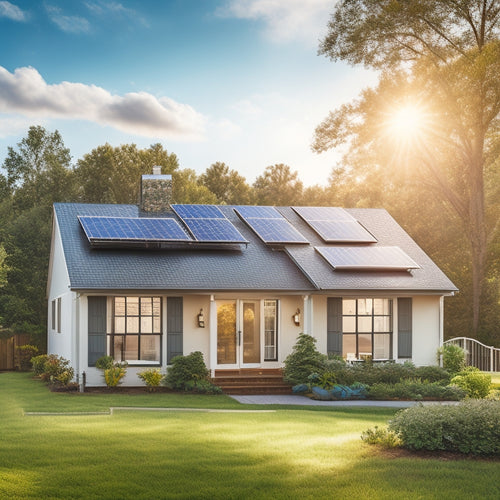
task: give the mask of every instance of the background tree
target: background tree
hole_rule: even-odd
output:
[[[328,27],[328,34],[321,43],[320,52],[334,60],[339,59],[382,71],[378,87],[365,91],[358,100],[335,111],[317,128],[314,149],[319,152],[349,141],[350,149],[346,164],[359,169],[363,160],[370,169],[386,170],[387,189],[400,185],[418,182],[420,191],[429,193],[426,200],[438,196],[461,224],[469,255],[471,300],[470,315],[473,335],[484,338],[492,336],[486,330],[487,312],[498,305],[498,279],[490,274],[489,251],[498,239],[499,203],[491,202],[489,174],[498,177],[493,171],[492,153],[498,146],[498,117],[500,109],[500,43],[499,39],[500,5],[499,0],[486,0],[482,2],[445,0],[430,3],[426,0],[404,1],[344,0],[337,3]],[[492,280],[497,293],[490,293]],[[404,111],[407,115],[406,122],[401,115]]]
[[[214,162],[204,173],[199,176],[199,182],[211,191],[217,198],[217,203],[231,205],[246,205],[251,203],[251,187],[246,183],[246,179],[234,170],[230,170],[226,164],[222,162]]]
[[[209,190],[206,186],[202,185],[199,181],[195,171],[191,169],[183,169],[174,173],[172,177],[173,185],[173,199],[175,203],[184,204],[216,204],[218,203],[216,195]]]
[[[298,178],[298,172],[292,172],[289,166],[284,164],[276,164],[267,167],[262,175],[257,177],[253,185],[256,204],[261,205],[283,206],[288,205],[302,205],[303,184]]]
[[[173,174],[179,167],[177,156],[173,153],[168,153],[161,144],[157,143],[146,149],[138,149],[135,144],[127,144],[116,147],[106,144],[94,149],[77,162],[77,166],[75,170],[76,182],[79,188],[79,200],[91,203],[105,203],[138,204],[140,196],[140,181],[142,174],[152,174],[152,167],[156,165],[161,166],[163,174]]]

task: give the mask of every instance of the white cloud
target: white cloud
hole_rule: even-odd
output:
[[[316,45],[318,40],[326,30],[327,23],[335,2],[331,0],[228,0],[225,6],[217,10],[219,15],[226,17],[233,17],[241,19],[258,20],[265,22],[266,33],[273,41],[285,42],[297,39]]]
[[[113,16],[123,16],[148,28],[148,23],[145,18],[141,16],[138,12],[133,9],[123,6],[123,4],[113,1],[95,0],[84,2],[84,3],[88,10],[93,14],[100,17],[109,17],[110,13]]]
[[[15,21],[26,21],[27,17],[26,13],[21,10],[18,6],[11,3],[7,1],[0,1],[0,17],[5,17]]]
[[[20,134],[26,131],[29,127],[33,125],[33,121],[28,118],[22,116],[16,115],[8,115],[6,116],[2,116],[0,120],[0,138],[4,138],[10,136],[15,136]],[[42,125],[44,123],[37,123]]]
[[[250,99],[244,99],[235,103],[231,108],[245,116],[253,116],[255,117],[261,115],[263,111],[262,108]]]
[[[157,138],[200,139],[204,132],[205,118],[188,105],[183,104],[166,97],[157,98],[149,93],[141,92],[128,93],[123,96],[113,95],[103,88],[93,85],[86,85],[79,83],[64,82],[49,86],[35,68],[29,67],[18,68],[12,73],[0,66],[0,112],[21,114],[28,117],[59,118],[74,120],[84,120],[111,127],[126,133]]]
[[[53,6],[46,5],[46,10],[52,22],[58,26],[62,31],[69,33],[88,33],[90,30],[90,24],[87,19],[77,16],[69,16],[63,15],[61,9],[57,7]]]

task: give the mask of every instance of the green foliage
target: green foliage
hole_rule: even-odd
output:
[[[28,344],[24,345],[18,346],[16,348],[18,354],[19,360],[19,366],[20,370],[25,371],[29,371],[31,368],[31,360],[38,352],[38,348],[33,345]]]
[[[191,380],[185,383],[184,388],[185,391],[204,394],[222,394],[222,389],[218,386],[214,385],[211,381],[204,379],[199,380]]]
[[[469,398],[476,398],[478,399],[487,397],[490,391],[491,385],[491,376],[482,372],[478,369],[474,367],[467,367],[452,378],[451,383],[465,390]]]
[[[284,361],[283,377],[286,382],[292,385],[304,384],[308,382],[308,377],[313,373],[322,373],[325,368],[326,355],[320,354],[315,345],[316,339],[308,334],[301,333],[298,338],[292,352]]]
[[[466,351],[458,345],[454,344],[447,343],[440,347],[437,352],[438,363],[442,355],[443,367],[452,375],[456,374],[464,369],[466,365]]]
[[[271,205],[275,206],[296,205],[301,204],[301,200],[303,192],[303,183],[298,179],[298,175],[296,171],[292,172],[289,166],[284,164],[277,164],[267,167],[262,175],[257,177],[253,185],[257,205]]]
[[[368,390],[368,395],[370,399],[381,400],[392,399],[415,400],[429,399],[436,400],[450,400],[455,401],[462,400],[466,395],[465,391],[459,387],[455,386],[445,386],[438,382],[432,382],[422,381],[418,379],[404,379],[396,383],[376,383],[370,386]]]
[[[161,372],[159,368],[151,368],[140,372],[137,375],[148,387],[153,388],[160,386],[163,378],[163,374]]]
[[[481,400],[469,400],[455,405],[446,405],[418,406],[401,411],[389,422],[389,430],[395,432],[401,441],[403,447],[414,450],[443,450],[480,455],[500,455],[500,402]]]
[[[112,356],[108,356],[106,355],[97,359],[95,364],[96,368],[103,370],[111,368],[114,364],[114,360]]]
[[[167,374],[165,378],[165,382],[168,387],[179,390],[187,390],[187,383],[195,381],[208,380],[209,372],[203,358],[203,354],[198,350],[187,355],[174,357],[171,361],[171,365],[168,369]]]
[[[374,428],[370,428],[366,430],[362,433],[361,438],[365,443],[372,445],[377,445],[381,446],[385,448],[395,448],[400,446],[401,442],[400,440],[394,431],[390,431],[386,428],[380,428],[376,425]]]
[[[31,362],[33,371],[36,377],[37,376],[41,376],[43,372],[44,374],[45,368],[45,364],[48,358],[47,354],[42,354],[31,358]]]
[[[116,387],[122,380],[126,374],[126,369],[127,363],[115,363],[112,367],[104,369],[104,377],[107,387]]]

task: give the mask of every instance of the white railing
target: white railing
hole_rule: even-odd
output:
[[[466,364],[469,366],[474,366],[483,371],[487,371],[496,372],[500,371],[500,349],[492,346],[487,346],[483,344],[475,339],[463,337],[458,337],[444,341],[444,344],[454,344],[463,348],[466,352]]]

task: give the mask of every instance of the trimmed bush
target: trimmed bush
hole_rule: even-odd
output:
[[[195,351],[185,356],[176,356],[171,361],[171,365],[168,369],[165,379],[165,384],[172,389],[181,390],[194,390],[196,385],[195,382],[205,381],[210,384],[212,383],[208,380],[209,375],[209,371],[206,366],[203,358],[203,354],[199,351]]]
[[[162,382],[163,376],[159,368],[150,368],[152,369],[147,369],[137,374],[140,379],[150,388],[154,388],[160,386],[161,382]]]
[[[128,364],[125,362],[122,363],[114,361],[113,357],[109,356],[102,356],[96,360],[96,368],[103,370],[103,374],[107,387],[116,387],[122,380],[125,377]]]
[[[472,367],[468,367],[452,378],[451,383],[462,388],[466,391],[468,397],[481,399],[487,397],[490,391],[491,385],[491,376],[481,372],[478,368]]]
[[[375,445],[379,445],[385,448],[393,448],[398,447],[402,444],[400,440],[394,431],[390,431],[386,428],[379,428],[377,425],[373,428],[368,429],[361,434],[361,439],[368,444]]]
[[[325,370],[327,357],[319,352],[315,345],[316,339],[309,335],[302,333],[298,336],[297,341],[293,348],[292,352],[284,361],[283,377],[286,382],[292,385],[304,384],[308,382],[308,378],[311,374],[316,373],[322,374]]]
[[[456,386],[444,386],[438,382],[430,382],[424,381],[407,379],[395,384],[377,383],[369,387],[368,392],[369,399],[382,400],[391,399],[418,400],[426,399],[459,401],[465,398],[466,394],[465,390]]]
[[[466,351],[458,345],[454,344],[445,344],[438,349],[437,354],[438,364],[442,355],[443,368],[453,375],[458,373],[464,369],[466,365]]]
[[[38,353],[38,349],[35,345],[26,344],[25,345],[17,346],[16,349],[18,355],[19,365],[19,369],[22,371],[29,371],[31,368],[31,359]]]
[[[401,441],[403,447],[412,450],[442,450],[479,455],[500,455],[500,402],[481,400],[470,400],[454,405],[439,405],[425,406],[421,405],[398,412],[389,423],[388,429],[396,434]]]
[[[32,369],[35,375],[36,376],[40,376],[44,373],[45,369],[45,362],[46,362],[48,358],[48,354],[43,354],[31,358]]]

